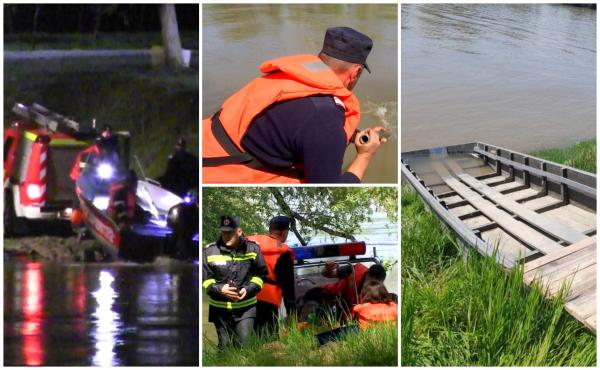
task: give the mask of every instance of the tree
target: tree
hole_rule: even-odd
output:
[[[174,4],[163,4],[159,6],[162,32],[163,45],[165,49],[165,56],[168,65],[174,68],[183,68],[182,50],[176,15]]]
[[[373,214],[378,210],[386,212],[389,221],[397,221],[397,189],[392,187],[355,188],[347,187],[334,188],[310,187],[236,188],[203,188],[202,202],[203,206],[202,234],[204,245],[219,239],[218,223],[220,215],[239,215],[242,219],[242,228],[246,234],[267,232],[268,220],[275,215],[282,214],[292,218],[293,230],[304,245],[316,232],[324,232],[332,236],[338,236],[350,240],[355,240],[354,234],[359,231],[360,223],[370,221]]]

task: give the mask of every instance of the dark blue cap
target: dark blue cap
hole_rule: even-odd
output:
[[[221,216],[220,225],[220,231],[232,231],[240,227],[240,217],[236,216],[229,216],[225,215],[227,216]]]
[[[373,42],[371,38],[349,27],[334,27],[327,29],[323,45],[322,52],[334,58],[349,62],[363,65],[370,74],[371,72],[367,64],[366,60],[373,46]]]
[[[289,230],[290,226],[290,218],[286,216],[275,216],[270,220],[269,227],[274,230],[280,231],[285,230]]]

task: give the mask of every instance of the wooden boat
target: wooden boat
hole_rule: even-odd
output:
[[[570,284],[566,308],[573,316],[595,332],[596,324],[595,306],[596,284],[596,175],[486,143],[464,144],[402,153],[401,166],[402,180],[420,195],[428,207],[456,232],[461,241],[485,255],[494,256],[499,264],[509,269],[519,262],[525,263],[525,283],[530,284],[536,281],[545,286],[549,295],[555,295],[563,284]]]

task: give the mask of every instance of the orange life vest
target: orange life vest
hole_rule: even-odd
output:
[[[357,292],[359,296],[361,292],[360,288],[365,277],[369,269],[362,263],[358,263],[354,265],[354,276],[351,274],[335,283],[321,286],[327,292],[331,295],[340,295],[349,308],[358,303],[357,298]]]
[[[376,322],[383,322],[398,321],[398,305],[394,302],[390,302],[388,303],[367,303],[359,304],[353,307],[353,314],[358,317],[360,327],[363,328],[369,327],[369,323]]]
[[[274,103],[316,95],[332,95],[345,105],[345,120],[343,128],[349,143],[359,123],[360,115],[359,101],[343,84],[334,72],[317,57],[313,55],[296,55],[271,60],[263,63],[259,69],[264,75],[252,81],[225,101],[220,111],[203,121],[202,133],[203,183],[299,183],[303,181],[298,166],[288,169],[268,168],[242,149],[241,142],[248,128],[256,117]]]
[[[87,159],[83,157],[85,156],[96,155],[100,155],[100,150],[96,144],[94,144],[81,151],[77,154],[76,158],[71,170],[70,174],[70,178],[75,181],[77,180],[81,171],[82,167],[81,161],[82,162]]]
[[[291,258],[293,263],[294,257],[293,251],[287,244],[282,243],[271,237],[266,235],[254,235],[247,238],[259,244],[262,253],[268,270],[268,275],[261,290],[257,295],[258,300],[272,304],[278,307],[280,306],[282,299],[282,288],[276,284],[275,266],[280,256],[285,253],[289,252],[288,254]]]

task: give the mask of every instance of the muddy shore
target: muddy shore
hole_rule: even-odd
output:
[[[60,262],[98,262],[109,261],[110,257],[103,251],[101,245],[93,239],[89,239],[78,241],[76,236],[61,237],[57,236],[26,236],[28,237],[8,238],[4,238],[4,258],[19,257],[26,257],[33,260]]]

